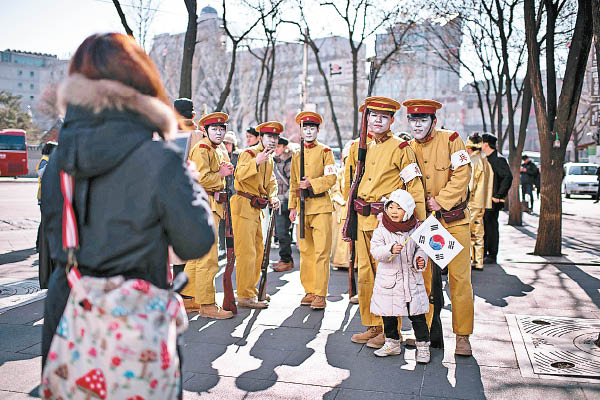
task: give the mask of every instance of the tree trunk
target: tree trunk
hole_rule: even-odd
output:
[[[184,42],[184,46],[181,71],[179,94],[179,98],[192,98],[192,74],[193,60],[195,49],[197,33],[197,0],[184,0],[188,14],[188,22]]]
[[[593,24],[594,40],[596,60],[598,83],[600,86],[600,0],[592,0],[592,10],[594,10],[592,15],[593,19]]]
[[[218,112],[222,110],[231,90],[231,86],[235,69],[237,49],[239,42],[234,41],[232,50],[230,67],[227,80],[224,87],[222,91],[217,105],[215,111]]]
[[[120,19],[121,23],[123,26],[127,34],[128,35],[132,38],[134,38],[133,32],[131,28],[129,26],[127,22],[126,17],[122,10],[119,0],[113,0],[113,3],[116,9]]]
[[[562,205],[561,186],[563,166],[566,147],[572,134],[583,83],[584,74],[591,44],[592,30],[592,13],[591,0],[579,0],[576,21],[567,60],[566,71],[557,108],[554,129],[549,118],[552,107],[546,108],[546,101],[542,84],[539,51],[536,37],[534,0],[524,0],[524,10],[527,42],[531,72],[530,79],[531,83],[541,148],[541,171],[542,183],[540,217],[534,254],[544,256],[560,256],[562,236]],[[555,131],[561,144],[558,148],[553,147]],[[554,32],[554,27],[549,27],[546,32]]]

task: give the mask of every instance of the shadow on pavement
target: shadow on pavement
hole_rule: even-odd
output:
[[[16,263],[24,261],[28,259],[32,255],[36,254],[36,250],[34,246],[33,248],[18,250],[2,254],[0,254],[0,265],[12,263]]]
[[[258,369],[244,372],[236,380],[236,386],[244,391],[251,392],[266,390],[275,384],[277,380],[275,368],[281,365],[298,366],[314,354],[315,350],[307,347],[308,343],[315,339],[321,325],[324,315],[324,311],[316,311],[306,306],[300,306],[278,327],[264,330],[253,346],[249,354],[253,357],[262,361]],[[247,378],[254,378],[258,376],[271,377],[267,380],[265,379],[248,384],[253,381]],[[277,353],[285,350],[283,363],[278,360]]]
[[[523,297],[534,290],[533,286],[524,283],[516,275],[508,274],[500,264],[488,264],[483,271],[472,271],[472,283],[474,291],[474,295],[484,299],[489,304],[500,307],[505,307],[509,304],[506,299],[509,297]],[[483,290],[477,290],[480,286]]]

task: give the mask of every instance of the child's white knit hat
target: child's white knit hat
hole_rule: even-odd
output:
[[[402,189],[398,189],[390,194],[389,198],[383,198],[385,208],[392,201],[398,204],[405,212],[404,221],[410,219],[413,214],[416,205],[414,200],[410,193]]]

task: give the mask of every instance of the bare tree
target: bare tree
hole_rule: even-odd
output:
[[[366,40],[382,27],[388,25],[391,21],[395,21],[400,9],[397,5],[388,10],[380,9],[379,4],[374,0],[343,0],[338,1],[325,1],[320,4],[326,6],[333,8],[336,14],[342,21],[347,31],[348,39],[352,60],[352,88],[353,110],[353,138],[358,137],[358,85],[359,65],[363,64],[365,60],[359,60],[359,52],[364,45]],[[374,13],[379,9],[379,15],[375,17]]]
[[[138,41],[141,47],[146,51],[148,51],[147,44],[147,40],[148,32],[150,31],[152,23],[160,5],[160,0],[132,0],[130,7],[130,11],[128,13],[132,18],[136,27]]]
[[[183,58],[182,57],[180,84],[179,91],[179,97],[190,98],[192,97],[192,68],[196,43],[197,29],[197,0],[184,0],[188,14],[188,22],[184,41]]]
[[[216,111],[222,110],[225,104],[227,98],[230,94],[236,65],[237,52],[241,42],[245,39],[254,28],[260,23],[262,19],[269,16],[276,11],[283,0],[276,0],[271,3],[268,11],[264,10],[264,6],[261,2],[256,5],[247,4],[253,9],[260,12],[260,16],[254,20],[246,30],[239,35],[234,35],[229,27],[226,14],[227,10],[226,0],[223,0],[222,4],[223,10],[223,29],[230,40],[232,45],[228,76],[224,86],[220,94],[218,102],[216,106]]]
[[[548,75],[544,89],[541,73],[541,52],[537,45],[536,14],[535,0],[524,0],[524,12],[530,71],[530,80],[541,148],[541,162],[542,178],[540,219],[534,254],[545,256],[561,256],[562,240],[562,208],[561,187],[563,164],[567,145],[572,134],[583,84],[584,74],[591,45],[593,31],[592,8],[592,0],[578,0],[578,5],[575,24],[569,47],[564,78],[559,98],[557,95],[555,74],[556,68],[556,52],[554,41],[557,34],[557,23],[562,2],[554,0],[543,0],[546,11],[546,28],[544,33],[547,45],[545,51],[545,65]]]
[[[128,24],[126,17],[123,11],[120,3],[119,0],[113,0],[113,3],[116,9],[120,19],[121,23],[124,27],[125,31],[130,37],[134,38],[133,32],[129,25]]]

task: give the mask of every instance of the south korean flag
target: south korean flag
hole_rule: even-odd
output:
[[[451,261],[463,248],[463,247],[442,225],[432,214],[412,233],[411,237],[417,244],[431,259],[434,262],[442,268],[448,265]]]

